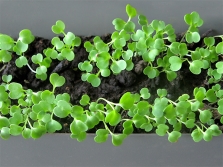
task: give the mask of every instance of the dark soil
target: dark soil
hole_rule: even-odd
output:
[[[121,96],[127,91],[134,92],[138,92],[141,88],[145,87],[149,88],[151,95],[150,101],[153,102],[156,96],[156,90],[159,88],[165,88],[168,92],[168,98],[174,100],[184,93],[192,95],[193,88],[201,86],[208,88],[206,77],[206,72],[204,69],[200,75],[194,75],[189,71],[188,64],[185,63],[179,72],[177,77],[174,81],[170,82],[167,80],[165,74],[161,73],[159,77],[155,79],[150,79],[142,73],[144,65],[139,57],[133,59],[135,66],[133,71],[124,71],[117,75],[112,75],[106,78],[102,78],[101,85],[97,88],[92,87],[90,84],[81,80],[81,72],[78,68],[78,63],[87,60],[88,54],[82,44],[86,41],[93,40],[94,36],[90,36],[88,37],[82,37],[82,42],[81,46],[75,49],[75,59],[71,62],[65,60],[61,62],[57,60],[53,60],[51,66],[48,70],[48,77],[51,73],[55,72],[65,77],[66,83],[61,87],[56,89],[56,93],[66,93],[70,94],[72,104],[79,104],[80,97],[84,94],[88,94],[92,101],[96,101],[100,96],[113,102],[118,102]],[[31,89],[35,91],[50,89],[51,91],[52,87],[48,79],[46,81],[42,81],[35,78],[35,74],[31,72],[29,67],[17,68],[14,61],[17,55],[13,53],[13,59],[7,65],[0,64],[0,75],[7,75],[11,74],[13,77],[13,81],[20,83],[27,89]],[[30,60],[31,56],[38,53],[43,53],[43,50],[51,46],[51,41],[40,37],[36,37],[35,41],[31,43],[27,52],[26,55],[29,60],[29,64],[35,69],[36,67]],[[60,132],[70,133],[69,125],[72,121],[72,118],[59,119],[63,126],[63,128]],[[196,47],[200,47],[204,44],[201,41],[200,43],[188,45],[190,50],[195,50]],[[110,42],[110,34],[103,36],[100,38],[106,42]],[[122,126],[118,125],[115,129],[115,132],[122,132]],[[100,124],[94,129],[88,132],[96,132],[94,130],[104,126]],[[183,35],[178,33],[177,40],[180,41]],[[209,30],[208,32],[202,35],[202,38],[211,34]],[[135,129],[134,133],[142,133],[142,130]],[[222,126],[219,122],[218,118],[215,122]],[[124,113],[123,117],[127,117],[127,113]],[[0,83],[2,82],[0,77]],[[186,129],[185,132],[189,132]]]

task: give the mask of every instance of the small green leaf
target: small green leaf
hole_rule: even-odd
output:
[[[5,50],[9,50],[14,46],[14,42],[13,38],[12,38],[9,36],[4,34],[0,34],[0,49]]]
[[[49,133],[53,133],[58,130],[61,130],[62,128],[61,124],[57,121],[56,120],[52,120],[46,123],[46,129]]]
[[[180,69],[182,66],[182,62],[183,62],[181,58],[180,60],[180,58],[176,56],[173,56],[169,58],[169,63],[171,64],[170,68],[172,71],[176,71],[180,70]]]
[[[186,121],[185,124],[187,128],[193,128],[195,126],[195,122],[194,124],[195,120],[194,119],[190,119]]]
[[[154,67],[147,66],[143,71],[144,74],[148,76],[148,78],[152,79],[156,77],[157,75],[157,71],[158,73],[157,69],[153,68]]]
[[[123,70],[125,69],[127,65],[125,61],[123,60],[119,60],[117,61],[113,61],[112,65],[111,66],[111,70],[114,72],[112,73],[118,74]]]
[[[167,125],[163,124],[159,124],[157,127],[156,132],[156,134],[160,136],[164,136],[167,132],[169,128]]]
[[[88,130],[88,126],[83,122],[80,120],[78,120],[74,119],[70,126],[71,132],[74,134],[79,134],[80,132],[84,132]]]
[[[11,124],[10,127],[10,134],[14,136],[17,136],[21,134],[23,129],[21,126],[13,124]]]
[[[167,94],[167,90],[165,89],[157,89],[157,95],[160,97],[165,97]]]
[[[54,88],[62,86],[65,82],[65,78],[62,76],[60,76],[56,73],[52,73],[50,76],[50,82],[53,86]]]
[[[168,100],[165,98],[159,98],[161,99],[157,98],[155,101],[155,103],[152,110],[152,114],[157,118],[158,118],[162,117],[164,113],[164,109],[166,108],[168,104]]]
[[[41,99],[51,104],[53,104],[55,99],[55,95],[53,94],[54,93],[48,90],[43,90],[45,91],[41,92]]]
[[[212,114],[210,110],[202,110],[204,111],[200,111],[200,113],[199,118],[202,123],[206,123],[210,121],[209,120],[212,118]]]
[[[9,126],[9,122],[8,118],[1,116],[0,117],[0,129],[2,129],[4,127],[8,127]]]
[[[16,66],[20,68],[26,65],[27,65],[28,61],[26,57],[24,56],[19,56],[21,57],[17,58],[15,62]]]
[[[97,143],[101,143],[105,142],[108,138],[109,131],[105,129],[98,129],[96,132],[96,136],[94,137],[94,141]]]
[[[7,127],[3,127],[0,132],[0,135],[2,139],[6,140],[10,138],[10,129]]]
[[[121,115],[115,110],[113,110],[107,114],[105,118],[105,122],[110,124],[112,126],[116,126],[121,120]]]
[[[131,33],[135,31],[135,23],[131,21],[129,21],[125,24],[124,29],[125,31]]]
[[[142,97],[144,99],[149,99],[151,95],[149,92],[148,88],[142,88],[140,91],[140,97]]]
[[[126,93],[122,95],[121,99],[119,100],[119,104],[126,110],[128,110],[133,107],[134,103],[134,99],[131,93],[130,92],[126,92]]]
[[[216,63],[217,71],[219,74],[223,74],[223,62],[221,61],[222,62],[218,62]],[[223,47],[223,46],[222,45],[222,47]]]
[[[119,146],[123,143],[124,139],[128,136],[125,134],[112,134],[112,142],[114,146]]]
[[[173,71],[166,71],[165,70],[168,81],[172,81],[177,77],[177,73]]]
[[[81,70],[86,70],[84,71],[91,72],[93,68],[93,67],[90,63],[89,61],[84,61],[81,65],[81,67],[80,65]]]
[[[85,94],[83,95],[82,96],[80,102],[81,105],[84,106],[88,105],[90,101],[90,97],[86,94]]]
[[[25,29],[21,31],[20,31],[18,40],[19,40],[24,43],[27,44],[29,44],[34,41],[35,38],[31,31],[29,29]]]
[[[132,132],[133,134],[133,127],[132,122],[133,124],[132,120],[128,120],[124,122],[123,125],[124,128],[123,133],[127,135],[131,134]]]
[[[52,30],[55,34],[59,34],[64,32],[65,26],[64,22],[60,20],[56,21],[56,24],[52,26],[51,30],[52,28]]]
[[[4,86],[0,85],[0,101],[6,101],[8,98],[8,93],[6,91]]]
[[[41,67],[37,67],[36,72],[38,75],[46,74],[47,70],[48,69],[44,66],[39,66]]]
[[[217,97],[214,90],[213,89],[209,89],[206,93],[207,100],[212,103],[217,101]]]
[[[38,64],[42,62],[43,61],[43,57],[42,54],[38,53],[39,54],[33,55],[31,59],[33,63]]]
[[[5,63],[10,61],[12,58],[11,53],[5,50],[0,50],[0,62],[1,62]],[[1,49],[1,45],[0,47]]]
[[[130,19],[131,18],[132,18],[136,16],[137,14],[137,13],[136,9],[129,4],[127,4],[126,7],[126,12]]]
[[[147,20],[146,16],[140,14],[138,17],[138,21],[139,25],[143,26],[148,24],[148,20]]]
[[[51,43],[55,46],[57,50],[59,50],[63,48],[64,44],[60,39],[59,37],[53,37],[51,41]]]
[[[61,52],[61,56],[68,60],[68,61],[72,61],[73,60],[75,56],[73,51],[67,48],[63,48]]]
[[[75,40],[75,36],[72,32],[68,32],[63,39],[64,43],[68,45],[72,45],[74,38]]]
[[[214,124],[212,125],[207,129],[211,129],[212,131],[212,135],[214,136],[218,136],[222,134],[222,131],[220,130],[218,125]]]
[[[211,129],[207,129],[203,134],[203,139],[206,141],[211,141],[212,139],[212,135],[213,137],[212,133],[213,133]]]
[[[223,54],[223,42],[221,42],[217,44],[216,49],[216,53],[219,54]]]
[[[53,110],[53,112],[57,117],[61,118],[64,118],[68,116],[71,112],[72,108],[70,104],[64,100],[59,100],[57,103],[57,108],[56,106]]]
[[[180,137],[181,137],[181,133],[177,131],[172,131],[172,132],[168,134],[168,140],[172,143],[173,143],[177,142]]]
[[[21,84],[12,82],[12,83],[9,84],[8,88],[10,92],[9,93],[9,97],[12,99],[18,99],[23,95],[23,91],[24,91]]]
[[[123,29],[125,26],[126,22],[123,20],[119,18],[117,18],[113,20],[112,23],[115,27],[115,30],[119,31]]]
[[[199,60],[195,60],[191,63],[190,64],[190,68],[189,66],[190,71],[194,74],[200,74],[201,72],[201,68],[203,68],[204,64],[203,65],[203,61]]]
[[[24,128],[23,132],[22,130],[22,135],[24,139],[27,139],[31,137],[31,129],[27,128]]]
[[[26,50],[27,52],[28,46],[28,44],[26,44],[20,41],[17,41],[15,46],[13,47],[13,51],[16,52],[17,55],[23,55],[21,54],[25,52]]]
[[[202,140],[203,139],[203,135],[202,131],[201,131],[197,129],[193,130],[193,132],[191,133],[192,139],[193,137],[194,142],[198,142]]]
[[[31,137],[34,139],[40,138],[42,135],[46,133],[46,129],[45,126],[39,125],[34,128],[31,128]]]
[[[94,87],[98,87],[101,83],[101,82],[100,78],[96,75],[94,74],[90,74],[87,79],[88,82],[91,83],[92,86]]]

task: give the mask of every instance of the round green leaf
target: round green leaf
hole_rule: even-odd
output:
[[[119,31],[123,29],[125,26],[126,22],[123,20],[119,18],[117,18],[113,20],[112,23],[115,27],[115,30]]]
[[[61,50],[59,49],[63,48],[64,44],[60,39],[59,37],[53,37],[51,41],[51,43],[55,46],[57,50]]]
[[[129,4],[127,4],[126,7],[126,12],[130,19],[131,18],[132,18],[136,16],[137,14],[137,13],[136,9]]]
[[[112,142],[114,146],[118,146],[122,144],[124,140],[127,136],[126,134],[112,134]]]
[[[42,135],[46,133],[46,127],[41,125],[38,126],[34,128],[31,128],[31,137],[34,139],[40,138]]]
[[[117,61],[113,61],[112,65],[111,66],[111,70],[114,72],[112,73],[118,74],[123,70],[125,69],[127,65],[125,61],[123,60],[119,60]]]
[[[163,124],[159,124],[157,127],[156,132],[156,134],[160,136],[164,136],[167,132],[169,128],[167,125]]]
[[[19,56],[21,57],[17,58],[15,62],[16,66],[20,68],[26,65],[27,65],[28,61],[26,57],[24,56]]]
[[[50,76],[50,82],[53,86],[54,88],[62,86],[65,82],[65,78],[62,76],[60,76],[56,73],[52,73]]]
[[[52,26],[51,30],[52,28],[52,30],[55,34],[59,34],[63,32],[65,28],[65,25],[63,21],[60,20],[56,21],[56,24]]]
[[[128,110],[133,107],[134,103],[134,99],[131,93],[129,92],[125,92],[127,93],[123,94],[119,101],[119,104],[126,110]]]
[[[46,74],[47,70],[48,69],[44,66],[39,66],[41,67],[37,67],[36,72],[38,75]]]
[[[73,51],[67,48],[63,48],[61,52],[62,57],[66,58],[68,61],[72,61],[73,60],[75,56]]]
[[[170,68],[172,71],[176,71],[180,70],[180,69],[182,66],[182,62],[183,62],[181,58],[180,60],[180,58],[176,56],[173,56],[169,58],[169,63],[171,64]]]
[[[24,91],[21,84],[12,82],[12,83],[9,84],[8,88],[10,92],[9,93],[9,97],[12,99],[18,99],[23,95],[23,91]]]
[[[61,124],[57,121],[53,120],[52,120],[46,123],[46,129],[49,133],[53,133],[58,130],[61,130],[62,128]]]
[[[91,83],[92,86],[94,87],[98,87],[101,83],[101,82],[100,78],[96,75],[94,74],[90,74],[87,79],[88,82]]]
[[[0,49],[5,50],[9,50],[14,46],[14,42],[13,38],[10,37],[10,36],[2,34],[0,34]]]
[[[29,44],[34,41],[35,38],[31,31],[29,29],[25,29],[21,31],[20,31],[18,40],[19,40],[24,43],[27,44]]]
[[[101,143],[105,142],[108,138],[109,131],[105,129],[98,129],[96,132],[96,136],[94,137],[94,141],[97,143]]]
[[[4,86],[0,85],[0,101],[6,101],[8,98],[8,93],[6,91]]]
[[[57,103],[57,108],[56,106],[53,110],[53,112],[57,117],[61,118],[64,118],[68,116],[71,112],[72,108],[70,104],[64,100],[59,100]]]
[[[223,62],[221,61],[222,62],[218,62],[216,63],[217,71],[219,74],[223,74]],[[222,47],[223,47],[223,46],[222,45]]]
[[[191,63],[190,64],[190,68],[189,66],[190,71],[194,74],[200,74],[201,72],[201,68],[203,68],[204,64],[203,65],[203,61],[199,60],[195,60]]]
[[[43,58],[42,54],[38,53],[38,54],[32,56],[32,58],[31,58],[33,63],[38,64],[42,62],[43,60]]]
[[[7,127],[3,127],[0,132],[0,135],[2,139],[6,140],[10,138],[10,129]]]
[[[168,100],[165,98],[159,98],[161,99],[157,98],[155,101],[155,103],[152,109],[152,114],[157,118],[158,118],[162,117],[164,113],[164,109],[166,108],[168,104]]]
[[[82,97],[80,101],[80,104],[83,106],[85,106],[89,104],[90,98],[88,95],[84,94],[83,96],[82,94]]]
[[[202,110],[204,111],[200,111],[200,113],[199,118],[202,123],[206,123],[210,121],[209,120],[212,118],[212,114],[210,110]]]
[[[113,110],[107,114],[105,118],[105,122],[111,124],[109,125],[114,126],[118,124],[121,120],[121,115],[115,110]]]
[[[63,39],[64,43],[67,45],[71,45],[72,43],[75,38],[75,36],[72,32],[68,32]]]
[[[22,135],[24,139],[27,139],[31,137],[31,129],[27,128],[24,128],[23,132],[22,130]]]
[[[12,58],[11,53],[5,50],[0,50],[0,62],[1,62],[5,63],[10,61]],[[1,49],[1,45],[0,47]]]
[[[168,140],[172,143],[173,143],[177,142],[180,137],[181,137],[181,133],[177,131],[172,131],[172,132],[168,134]]]
[[[20,125],[11,124],[10,127],[10,134],[14,136],[17,136],[21,134],[22,133],[23,127],[19,126]]]
[[[0,129],[2,129],[4,127],[8,127],[9,126],[9,122],[8,118],[1,116],[0,117]]]
[[[142,97],[144,99],[149,99],[150,98],[150,94],[148,88],[142,88],[140,91],[140,97]]]
[[[216,49],[216,53],[221,54],[223,54],[223,42],[221,42],[217,44]]]
[[[217,97],[214,90],[213,89],[209,89],[206,93],[206,97],[208,101],[212,103],[217,101]]]
[[[156,77],[157,75],[157,69],[153,68],[154,67],[147,66],[143,71],[144,74],[148,76],[148,78],[152,79]]]
[[[48,90],[43,90],[45,91],[41,92],[41,99],[47,102],[48,103],[53,104],[55,99],[55,95],[53,94],[54,93]]]

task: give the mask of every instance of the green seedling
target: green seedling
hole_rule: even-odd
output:
[[[138,13],[136,9],[128,3],[126,7],[127,20],[117,18],[112,21],[115,30],[111,35],[111,41],[106,43],[98,36],[94,37],[93,41],[87,41],[83,44],[88,54],[88,59],[79,63],[78,66],[82,73],[81,79],[88,82],[94,87],[100,86],[101,82],[101,77],[108,77],[111,75],[118,75],[124,70],[130,71],[134,69],[133,59],[136,57],[143,60],[145,65],[141,72],[151,79],[158,77],[163,71],[170,82],[177,78],[177,71],[178,73],[186,62],[191,74],[198,75],[206,69],[208,83],[213,85],[206,87],[198,87],[194,88],[192,96],[188,94],[183,94],[175,100],[169,99],[167,90],[159,88],[153,101],[150,99],[151,95],[148,88],[141,88],[137,93],[125,92],[116,103],[110,101],[101,97],[95,101],[91,101],[90,97],[86,94],[82,95],[78,104],[72,104],[70,95],[66,93],[56,94],[56,88],[63,86],[65,83],[65,78],[54,72],[47,78],[48,69],[55,59],[60,60],[73,61],[75,57],[74,48],[80,46],[82,40],[71,32],[65,33],[65,23],[59,19],[51,28],[53,33],[63,36],[61,37],[56,36],[51,39],[52,48],[46,48],[43,52],[31,56],[31,62],[37,66],[35,71],[29,63],[29,59],[25,54],[29,44],[33,43],[34,37],[31,31],[27,29],[20,31],[17,41],[5,34],[0,34],[0,62],[7,63],[12,60],[12,52],[18,56],[15,61],[16,66],[19,68],[26,66],[34,73],[38,79],[45,80],[48,78],[52,86],[52,90],[44,90],[36,92],[30,89],[26,89],[19,83],[14,82],[12,75],[3,75],[0,87],[0,137],[7,140],[11,135],[16,136],[21,135],[26,139],[31,138],[35,139],[39,138],[46,133],[53,133],[62,129],[62,125],[55,117],[62,119],[69,117],[73,122],[69,125],[71,133],[70,137],[80,142],[86,139],[88,130],[96,128],[96,135],[93,140],[97,143],[104,143],[110,136],[113,146],[120,146],[128,136],[134,132],[134,128],[139,128],[146,132],[155,131],[158,136],[167,136],[168,140],[173,143],[178,141],[181,137],[182,127],[190,129],[192,139],[196,142],[203,141],[210,141],[214,136],[218,136],[223,133],[215,123],[215,119],[219,119],[223,124],[223,92],[221,85],[223,70],[223,64],[220,57],[223,53],[223,36],[207,37],[204,38],[202,47],[191,51],[186,44],[202,42],[198,28],[204,23],[197,12],[193,12],[185,15],[184,20],[189,27],[185,32],[181,41],[176,41],[176,36],[174,28],[170,25],[160,20],[153,20],[149,22],[146,16]],[[117,134],[115,130],[117,126],[123,126],[123,133]],[[140,28],[136,29],[135,19],[137,17]],[[216,37],[221,38],[220,42],[216,43]],[[96,126],[101,122],[99,130]]]

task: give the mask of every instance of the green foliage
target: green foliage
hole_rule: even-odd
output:
[[[53,61],[73,61],[75,58],[74,48],[81,45],[81,39],[71,32],[65,32],[65,23],[59,19],[51,28],[52,32],[57,35],[51,39],[52,47],[47,48],[41,53],[37,53],[29,58],[26,54],[29,45],[34,41],[34,37],[31,31],[27,29],[20,31],[19,38],[15,40],[9,36],[4,34],[0,34],[0,62],[7,63],[11,61],[13,55],[17,56],[15,62],[16,66],[20,68],[26,66],[34,73],[37,79],[45,80],[49,79],[52,86],[52,90],[44,90],[36,92],[30,89],[26,89],[19,83],[14,82],[11,75],[3,75],[0,87],[0,137],[7,140],[11,135],[16,136],[21,135],[26,139],[31,138],[35,139],[39,138],[46,133],[53,133],[62,129],[62,125],[57,119],[69,118],[73,122],[69,125],[71,133],[70,137],[80,142],[85,140],[87,136],[87,132],[100,124],[100,129],[96,130],[95,142],[100,143],[106,142],[110,134],[113,146],[117,146],[121,145],[126,137],[134,132],[134,128],[138,128],[146,132],[155,131],[158,136],[167,136],[168,140],[173,143],[178,141],[181,136],[182,126],[190,129],[192,138],[196,143],[202,140],[209,141],[215,136],[219,136],[223,133],[215,123],[216,116],[223,124],[223,92],[221,85],[223,70],[223,62],[220,60],[223,53],[223,36],[209,37],[201,38],[198,28],[204,23],[197,12],[193,12],[185,15],[184,20],[189,27],[186,31],[181,41],[177,41],[175,31],[171,25],[159,20],[148,21],[146,16],[139,14],[133,6],[126,4],[127,21],[116,17],[112,22],[115,30],[111,35],[111,40],[106,43],[97,35],[92,41],[87,41],[83,44],[88,54],[88,59],[83,61],[78,64],[78,68],[82,72],[81,80],[89,83],[94,87],[99,87],[101,83],[101,77],[108,77],[111,75],[118,75],[125,70],[130,71],[134,69],[134,63],[135,58],[143,61],[145,65],[141,71],[145,75],[150,79],[154,79],[164,72],[167,78],[170,82],[177,78],[178,71],[182,68],[188,67],[191,73],[197,75],[207,71],[207,76],[208,84],[213,84],[203,87],[196,87],[193,91],[193,96],[184,93],[175,100],[169,99],[169,95],[166,89],[158,88],[156,94],[151,95],[148,88],[142,88],[135,93],[129,92],[125,92],[116,103],[110,101],[101,97],[95,101],[91,101],[90,97],[85,93],[80,97],[79,104],[72,104],[70,95],[66,93],[60,94],[55,94],[56,88],[65,85],[65,78],[53,72],[48,78],[48,69]],[[187,44],[203,42],[203,47],[193,50],[189,49]],[[123,126],[123,131],[119,134],[114,133],[117,126]],[[138,18],[138,24],[142,27],[138,30],[133,18]],[[35,63],[36,70],[33,69],[29,62]],[[221,42],[215,43],[216,37],[221,38]],[[152,95],[153,100],[149,99]]]

